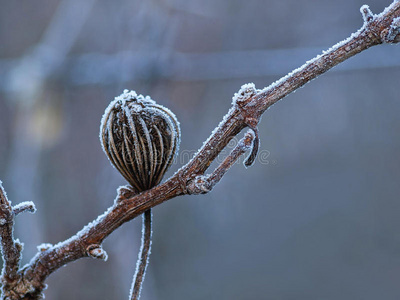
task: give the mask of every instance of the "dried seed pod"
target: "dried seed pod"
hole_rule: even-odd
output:
[[[100,130],[100,138],[103,149],[109,159],[114,166],[132,186],[138,192],[143,191],[151,188],[158,184],[173,161],[173,159],[178,150],[180,139],[180,131],[179,124],[175,116],[169,109],[157,104],[148,96],[138,95],[133,91],[124,90],[123,94],[115,98],[106,109],[102,119]]]

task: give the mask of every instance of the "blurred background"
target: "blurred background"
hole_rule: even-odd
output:
[[[112,205],[117,187],[126,183],[102,153],[98,136],[101,116],[109,102],[126,88],[151,97],[176,113],[182,128],[181,154],[168,173],[173,174],[200,146],[230,107],[231,98],[243,83],[254,82],[257,88],[263,88],[361,27],[362,19],[359,9],[366,0],[338,1],[285,0],[279,1],[241,0],[116,0],[52,0],[16,1],[0,0],[0,177],[12,203],[35,201],[38,212],[17,217],[16,235],[25,245],[23,263],[28,262],[42,242],[56,243],[69,237]],[[260,127],[262,152],[256,164],[247,170],[240,164],[235,165],[210,194],[175,198],[154,209],[154,238],[151,258],[141,300],[220,299],[400,299],[400,164],[399,111],[400,46],[381,45],[370,49],[347,61],[275,105],[264,114]],[[140,243],[141,218],[137,218],[112,234],[103,245],[110,256],[107,263],[86,258],[68,265],[48,278],[47,299],[127,299]],[[377,14],[390,4],[391,0],[368,0],[371,10]]]

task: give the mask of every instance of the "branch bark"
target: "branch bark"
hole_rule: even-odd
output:
[[[16,280],[18,284],[29,283],[32,289],[23,293],[16,291],[16,287],[7,286],[17,295],[8,299],[38,299],[40,294],[44,287],[43,283],[49,275],[64,265],[83,257],[91,257],[105,259],[106,255],[101,246],[104,239],[120,226],[151,208],[179,195],[208,192],[220,180],[235,159],[249,148],[250,142],[257,148],[257,126],[262,115],[270,106],[313,79],[324,73],[345,60],[373,46],[385,43],[398,43],[400,39],[400,2],[396,0],[379,15],[373,15],[367,6],[360,8],[364,21],[362,28],[344,40],[266,88],[258,90],[251,84],[244,85],[233,98],[231,109],[197,153],[189,162],[164,183],[151,189],[135,195],[127,189],[120,189],[112,207],[69,239],[58,244],[45,247],[22,269],[18,270],[19,256],[20,250],[12,237],[11,207],[7,202],[4,195],[1,199],[1,219],[7,220],[1,228],[2,245],[6,271],[3,272],[3,280]],[[205,172],[216,157],[226,146],[230,140],[246,127],[253,129],[254,133],[245,137],[242,147],[231,154],[215,172],[208,176],[204,176]],[[254,161],[255,149],[250,156]]]

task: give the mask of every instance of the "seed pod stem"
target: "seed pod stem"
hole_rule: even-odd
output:
[[[137,300],[140,298],[140,294],[142,289],[142,284],[144,280],[147,267],[148,266],[149,256],[151,252],[152,230],[152,213],[150,208],[143,215],[142,220],[142,237],[141,248],[138,257],[135,275],[134,275],[131,288],[130,296],[130,300]]]

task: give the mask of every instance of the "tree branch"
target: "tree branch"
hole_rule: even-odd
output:
[[[373,15],[367,6],[360,8],[364,21],[362,28],[347,39],[337,44],[268,87],[258,91],[253,84],[244,85],[233,98],[231,109],[193,158],[164,183],[151,189],[135,195],[124,189],[119,189],[118,194],[113,206],[71,238],[56,245],[42,248],[31,261],[16,275],[20,249],[12,238],[12,222],[9,217],[12,213],[10,206],[3,195],[2,201],[7,203],[2,204],[1,218],[6,222],[1,226],[2,244],[6,266],[3,278],[18,278],[23,282],[29,282],[34,289],[24,297],[14,299],[35,299],[44,287],[43,282],[51,273],[68,263],[83,257],[104,257],[99,250],[104,239],[125,222],[129,221],[147,210],[172,198],[189,193],[198,192],[194,188],[199,183],[199,179],[206,179],[207,184],[201,192],[207,192],[219,181],[229,167],[249,146],[249,141],[254,139],[253,147],[257,148],[258,139],[256,134],[249,134],[245,138],[241,147],[234,150],[215,172],[208,177],[204,177],[204,173],[217,156],[226,146],[230,140],[246,127],[253,129],[257,133],[256,129],[262,114],[272,105],[292,92],[347,59],[367,49],[372,46],[384,43],[396,43],[400,41],[400,2],[396,0],[379,15]],[[254,160],[256,150],[249,156]]]

